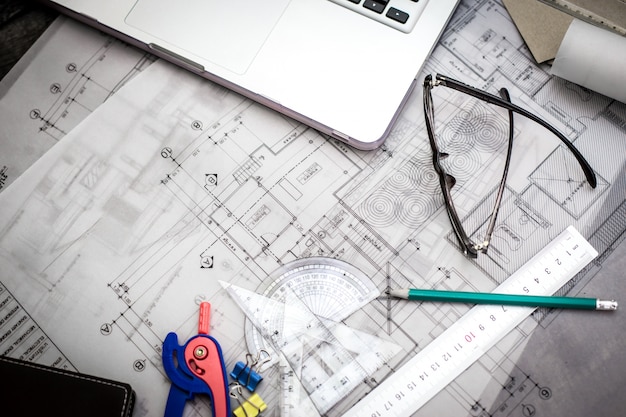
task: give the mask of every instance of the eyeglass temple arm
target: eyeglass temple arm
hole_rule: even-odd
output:
[[[472,258],[477,258],[478,253],[473,242],[466,234],[461,224],[460,219],[453,203],[450,191],[453,185],[453,178],[445,172],[441,166],[440,161],[441,154],[435,141],[434,127],[432,125],[434,118],[434,107],[430,93],[430,83],[425,82],[424,95],[424,106],[426,127],[433,155],[433,165],[435,170],[438,175],[441,188],[447,213],[455,234],[460,244],[465,255]]]
[[[555,128],[542,119],[522,108],[514,104],[489,93],[480,90],[458,81],[436,73],[434,84],[439,84],[456,90],[483,100],[487,102],[517,113],[539,124],[550,131],[564,143],[574,155],[581,167],[589,184],[592,188],[596,188],[597,184],[597,179],[595,174],[589,163],[573,144],[560,132]]]
[[[508,143],[506,157],[501,179],[492,213],[490,217],[490,221],[485,234],[484,241],[478,245],[477,249],[486,253],[491,241],[491,236],[495,227],[498,213],[500,208],[510,164],[513,145],[514,125],[513,111],[508,109],[509,124]],[[499,92],[506,101],[510,102],[510,96],[508,90],[505,88],[501,88]]]

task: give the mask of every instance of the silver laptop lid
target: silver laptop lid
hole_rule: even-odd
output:
[[[274,0],[268,3],[251,0],[187,0],[172,2],[161,0],[117,0],[110,2],[95,0],[53,0],[49,2],[64,12],[210,79],[360,149],[373,149],[382,144],[415,82],[416,77],[439,37],[459,0],[393,0],[378,2],[369,0],[297,0]],[[405,17],[402,12],[409,16],[404,24],[399,21]]]

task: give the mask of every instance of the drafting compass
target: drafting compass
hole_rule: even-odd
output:
[[[221,348],[217,340],[208,335],[209,329],[210,306],[209,302],[203,302],[200,307],[198,334],[189,339],[184,345],[179,346],[177,334],[172,331],[168,334],[163,344],[162,360],[164,369],[171,381],[171,385],[165,411],[165,417],[182,417],[185,403],[190,400],[197,394],[205,394],[211,398],[212,417],[229,417],[231,413],[227,378]]]
[[[391,342],[353,328],[339,322],[378,294],[377,290],[365,291],[371,283],[360,275],[353,275],[355,268],[334,259],[312,258],[296,261],[280,269],[276,279],[270,287],[269,297],[222,281],[223,286],[243,311],[260,336],[265,346],[278,354],[273,356],[280,358],[281,381],[284,385],[281,397],[281,415],[298,415],[308,408],[311,413],[311,403],[318,414],[323,414],[400,351],[400,347]],[[335,316],[317,314],[317,310],[334,312]],[[346,288],[355,297],[347,299],[342,288]],[[365,290],[363,297],[356,296]],[[302,390],[294,389],[295,385]],[[361,287],[361,291],[355,289]]]

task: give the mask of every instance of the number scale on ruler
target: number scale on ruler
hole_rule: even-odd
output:
[[[488,305],[480,305],[473,308],[348,411],[343,417],[369,416],[376,417],[406,416],[416,411],[451,382],[533,312],[533,307],[507,307]],[[502,284],[493,291],[499,293],[513,293],[539,295],[552,295],[597,256],[597,252],[571,225]]]
[[[250,338],[257,349],[261,347],[271,352],[271,357],[280,358],[279,365],[281,376],[281,416],[319,415],[325,413],[401,350],[400,346],[389,341],[348,326],[341,321],[380,294],[367,275],[351,265],[337,259],[313,257],[292,261],[270,275],[268,291],[260,294],[220,280],[221,284],[245,314],[253,330],[260,336]]]

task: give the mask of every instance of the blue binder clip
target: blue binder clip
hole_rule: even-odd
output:
[[[244,386],[251,392],[253,392],[258,384],[263,378],[261,375],[254,370],[255,366],[258,369],[264,364],[270,361],[270,354],[265,350],[260,350],[255,357],[251,353],[246,354],[246,363],[238,361],[230,374],[231,377],[240,384]],[[263,353],[263,360],[261,357]]]

